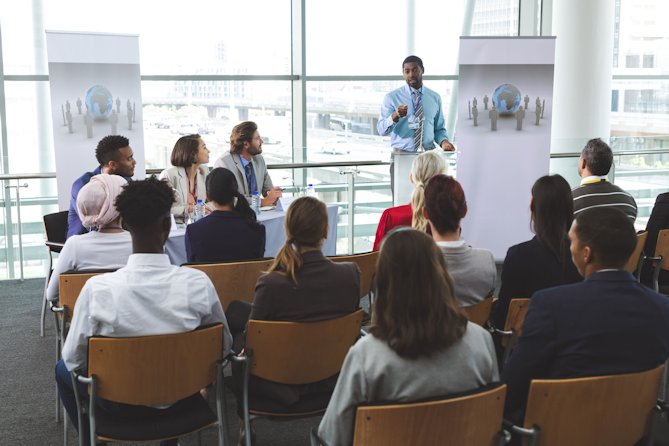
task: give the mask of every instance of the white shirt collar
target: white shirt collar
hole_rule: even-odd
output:
[[[441,247],[456,248],[462,247],[468,244],[467,243],[464,239],[459,239],[461,240],[453,241],[436,241],[437,246]]]
[[[131,254],[128,259],[127,266],[170,266],[171,264],[169,258],[167,254],[157,254],[139,253]]]

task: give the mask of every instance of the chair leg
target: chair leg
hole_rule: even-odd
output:
[[[44,337],[45,333],[45,326],[46,310],[48,306],[47,294],[47,290],[52,270],[52,264],[53,262],[51,256],[51,252],[49,252],[49,273],[46,275],[45,280],[42,305],[41,311],[40,322],[40,337]]]

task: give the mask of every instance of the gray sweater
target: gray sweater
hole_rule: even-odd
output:
[[[464,336],[451,347],[430,357],[408,359],[400,357],[383,341],[371,335],[363,337],[348,352],[333,394],[318,430],[319,436],[327,446],[352,445],[356,406],[364,403],[384,401],[410,402],[426,398],[442,396],[474,389],[499,380],[498,370],[491,335],[478,325],[469,322]]]
[[[463,239],[455,242],[436,242],[442,251],[446,260],[448,270],[455,284],[455,297],[463,307],[472,306],[484,299],[493,293],[496,279],[496,266],[492,253],[485,249],[473,248]]]

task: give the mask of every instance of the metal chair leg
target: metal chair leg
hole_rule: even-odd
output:
[[[48,305],[47,294],[47,290],[52,270],[53,264],[53,260],[51,255],[51,251],[49,249],[49,261],[48,272],[45,278],[45,282],[44,286],[42,306],[41,310],[40,323],[40,337],[44,337],[45,333],[45,326],[46,310]]]

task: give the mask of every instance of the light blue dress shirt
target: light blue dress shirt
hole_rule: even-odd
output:
[[[412,152],[416,151],[413,140],[415,132],[409,126],[409,118],[414,115],[414,101],[411,93],[413,89],[407,84],[385,95],[377,127],[378,133],[383,136],[391,134],[391,148]],[[419,90],[422,94],[422,104],[424,112],[423,135],[423,147],[427,150],[431,150],[443,141],[448,139],[442,108],[441,97],[434,91],[422,86]],[[392,113],[402,104],[408,105],[407,115],[403,117],[395,124],[392,119]]]

